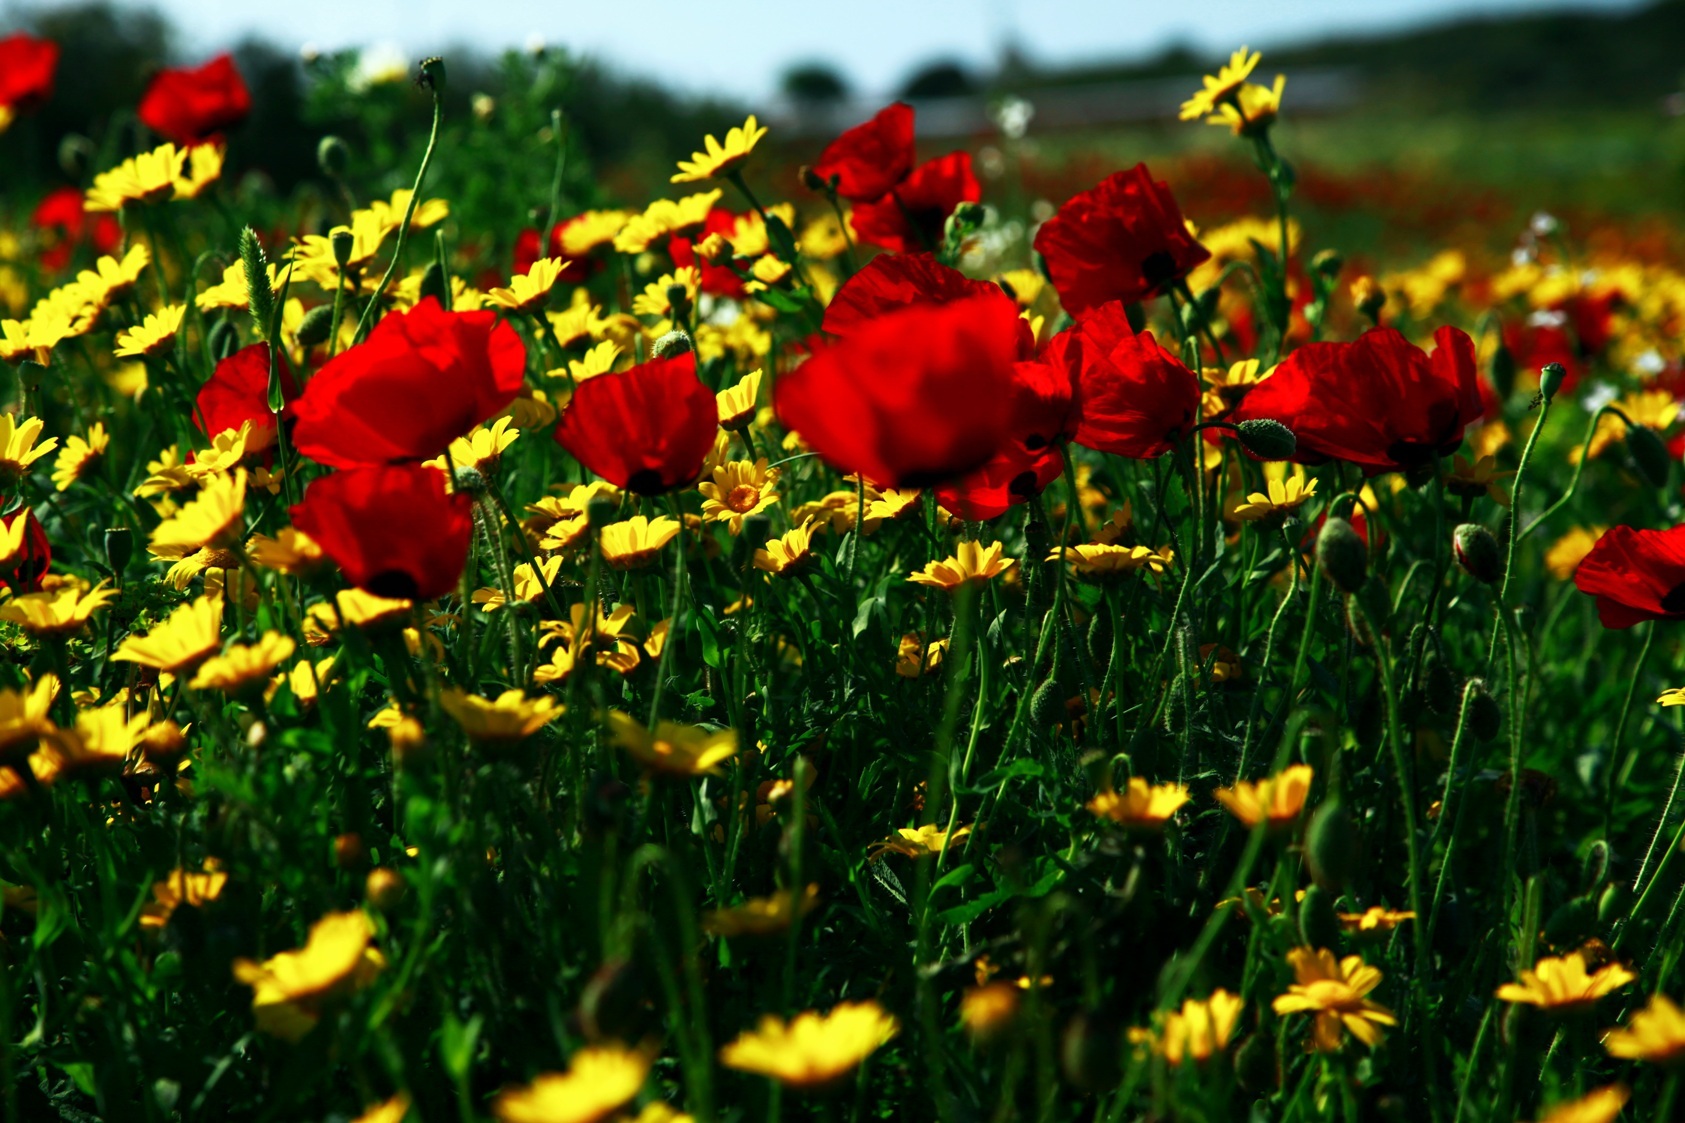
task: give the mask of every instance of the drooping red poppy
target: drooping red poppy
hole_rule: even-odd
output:
[[[163,69],[154,78],[139,103],[138,114],[141,121],[160,135],[178,144],[187,145],[208,141],[242,122],[252,109],[250,94],[231,56],[225,53],[197,68]]]
[[[57,235],[39,255],[40,263],[45,270],[57,271],[69,264],[76,248],[85,239],[90,242],[97,253],[106,254],[115,250],[122,240],[122,229],[115,217],[108,213],[86,214],[84,207],[84,192],[72,187],[55,189],[44,197],[31,214],[30,222],[36,229]]]
[[[1582,592],[1596,597],[1600,622],[1609,629],[1625,629],[1646,620],[1685,620],[1685,525],[1666,530],[1637,529],[1629,526],[1614,526],[1604,533],[1578,566],[1574,576],[1575,586]]]
[[[849,221],[858,241],[901,254],[933,249],[941,242],[945,221],[960,203],[981,201],[981,187],[973,171],[969,153],[957,152],[922,163],[877,202],[856,204]]]
[[[196,398],[197,408],[195,419],[208,438],[250,422],[252,426],[247,442],[248,451],[262,450],[273,444],[276,422],[268,401],[269,344],[260,342],[242,348],[218,363],[211,377],[203,384]],[[298,395],[296,384],[284,354],[278,358],[278,371],[284,401],[291,403]]]
[[[914,109],[905,103],[897,102],[886,107],[868,121],[845,131],[824,150],[811,170],[827,183],[834,179],[836,195],[858,204],[874,204],[909,176],[914,164]]]
[[[0,106],[20,113],[37,108],[51,97],[60,49],[55,42],[34,37],[22,32],[0,39]]]
[[[1151,459],[1168,451],[1197,424],[1201,392],[1197,378],[1182,362],[1159,345],[1151,332],[1134,333],[1121,302],[1113,301],[1094,310],[1048,342],[1039,361],[1046,366],[1063,373],[1073,384],[1074,417],[1068,423],[1072,441],[1094,450],[1137,459]]]
[[[363,342],[336,356],[311,378],[295,406],[297,422],[292,435],[298,451],[324,465],[346,467],[435,457],[451,442],[512,403],[524,383],[525,347],[516,331],[492,311],[447,312],[430,296],[405,313],[388,313]]]
[[[1162,294],[1212,255],[1189,234],[1178,205],[1165,183],[1153,180],[1145,164],[1115,173],[1089,190],[1072,197],[1038,231],[1034,245],[1045,261],[1049,275],[1066,311],[1075,316],[1111,301],[1137,302]]]
[[[1293,430],[1298,440],[1294,460],[1313,465],[1335,458],[1360,465],[1367,475],[1416,467],[1453,452],[1462,441],[1465,427],[1482,416],[1475,350],[1468,334],[1447,325],[1435,333],[1436,348],[1430,356],[1392,328],[1374,328],[1350,343],[1312,343],[1301,347],[1252,390],[1228,419],[1236,423],[1261,417],[1276,420]]]
[[[1006,440],[982,467],[935,491],[941,506],[968,520],[990,520],[1039,494],[1063,473],[1063,444],[1074,435],[1075,385],[1065,370],[1038,361],[1020,361],[1013,366],[1011,426]]]
[[[876,485],[898,487],[928,486],[950,481],[984,464],[1007,440],[1012,422],[1013,367],[1019,340],[1018,318],[1011,303],[982,296],[942,305],[919,304],[872,320],[821,351],[776,383],[775,404],[779,418],[838,470],[859,473]]]
[[[37,591],[51,563],[51,545],[44,528],[31,509],[25,508],[4,517],[2,521],[9,531],[18,517],[27,517],[28,521],[24,534],[23,548],[5,571],[0,573],[0,589],[9,590],[15,594]]]
[[[456,589],[468,555],[472,529],[472,499],[463,492],[448,493],[444,472],[418,463],[363,467],[338,471],[310,482],[302,501],[289,511],[294,525],[315,540],[354,585],[380,596],[430,600]]]
[[[660,494],[695,482],[718,434],[718,409],[715,394],[697,378],[694,352],[645,362],[623,372],[600,375],[578,384],[555,432],[555,439],[585,467],[617,486],[645,495]]]

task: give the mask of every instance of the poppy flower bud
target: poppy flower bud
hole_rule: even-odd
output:
[[[1597,916],[1598,924],[1606,926],[1627,915],[1630,898],[1630,894],[1625,884],[1619,881],[1614,881],[1607,886],[1598,899]]]
[[[114,527],[105,529],[103,539],[104,551],[107,563],[119,583],[133,554],[134,544],[132,531],[127,527]]]
[[[1592,934],[1592,926],[1596,919],[1596,904],[1589,899],[1581,897],[1571,899],[1555,909],[1546,922],[1544,929],[1545,938],[1553,947],[1577,946]]]
[[[1502,553],[1495,537],[1485,526],[1472,523],[1464,523],[1455,528],[1453,539],[1454,551],[1459,563],[1466,572],[1484,584],[1494,584],[1502,578],[1504,566]]]
[[[78,181],[84,180],[93,169],[92,165],[96,155],[96,151],[90,139],[80,134],[72,133],[62,137],[58,148],[57,156],[60,166],[71,179]]]
[[[1281,1078],[1280,1067],[1274,1035],[1264,1032],[1255,1032],[1247,1037],[1236,1050],[1234,1056],[1234,1069],[1237,1082],[1244,1091],[1253,1096],[1263,1096],[1279,1087]]]
[[[1357,278],[1351,284],[1350,291],[1353,303],[1359,312],[1373,321],[1377,322],[1386,302],[1386,295],[1373,277],[1365,275]]]
[[[1319,533],[1316,545],[1316,559],[1323,572],[1345,593],[1355,593],[1362,587],[1367,577],[1367,546],[1346,518],[1328,517]]]
[[[1566,368],[1560,362],[1551,362],[1542,368],[1540,374],[1539,392],[1542,400],[1547,403],[1553,400],[1556,394],[1561,388],[1567,376]]]
[[[1607,841],[1599,839],[1589,848],[1582,864],[1582,895],[1589,895],[1605,882],[1608,875],[1611,858],[1611,849]]]
[[[811,166],[803,165],[798,172],[800,181],[805,188],[816,193],[823,193],[833,188],[834,184],[821,177]]]
[[[1319,883],[1308,888],[1300,905],[1298,914],[1300,934],[1306,946],[1315,948],[1336,946],[1340,931],[1334,909],[1335,895]]]
[[[1424,655],[1422,677],[1420,682],[1422,699],[1433,712],[1443,714],[1450,713],[1457,702],[1458,693],[1456,676],[1437,649],[1430,646]]]
[[[1265,418],[1256,418],[1240,422],[1235,429],[1237,437],[1244,448],[1253,455],[1264,461],[1285,461],[1292,458],[1297,448],[1297,440],[1292,430],[1279,421]]]
[[[326,342],[332,327],[333,310],[331,305],[323,304],[311,309],[304,317],[297,331],[296,339],[302,347],[311,348]]]
[[[405,893],[406,885],[404,878],[398,871],[385,867],[378,867],[368,873],[365,883],[365,897],[369,903],[382,912],[389,912],[400,903]]]
[[[1671,459],[1666,447],[1653,429],[1646,425],[1633,423],[1627,426],[1625,438],[1626,448],[1640,476],[1653,487],[1662,488],[1667,485]]]
[[[442,95],[446,87],[446,71],[444,60],[436,55],[420,61],[417,85],[432,90],[436,96]]]
[[[274,296],[268,277],[266,256],[255,230],[248,226],[243,228],[239,236],[239,252],[249,292],[250,311],[258,336],[267,340],[274,314]]]
[[[338,268],[343,271],[347,266],[354,247],[354,237],[352,232],[348,227],[341,226],[331,229],[329,236],[331,251]]]
[[[1354,823],[1338,796],[1331,796],[1319,806],[1307,825],[1305,837],[1305,850],[1312,878],[1320,889],[1339,891],[1346,886],[1355,868],[1359,841]],[[1313,946],[1329,946],[1328,942],[1315,939],[1307,932],[1306,939]]]
[[[1483,681],[1478,679],[1471,679],[1465,690],[1469,728],[1480,741],[1490,741],[1499,734],[1502,724],[1502,711],[1487,690]]]
[[[1322,276],[1330,280],[1336,277],[1343,268],[1344,262],[1343,256],[1337,251],[1329,249],[1325,249],[1318,252],[1313,258],[1311,264],[1313,269]]]
[[[322,138],[317,147],[317,159],[319,167],[323,174],[331,178],[340,178],[347,172],[350,156],[349,147],[343,139],[335,135],[327,135]]]
[[[655,340],[651,347],[651,353],[654,358],[660,359],[673,358],[694,351],[693,341],[687,333],[681,330],[674,330],[666,333]]]

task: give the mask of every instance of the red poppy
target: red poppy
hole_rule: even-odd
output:
[[[905,103],[897,102],[886,107],[870,120],[845,131],[824,150],[812,170],[822,180],[835,183],[836,195],[858,204],[875,203],[909,176],[914,164],[914,109]]]
[[[693,246],[715,232],[729,240],[741,215],[717,206],[711,210],[700,228],[694,232],[694,237],[674,235],[667,243],[667,250],[675,268],[691,267],[700,265],[699,286],[702,291],[734,299],[742,299],[746,294],[744,280],[730,268],[696,260]]]
[[[122,228],[114,216],[107,213],[87,214],[84,209],[84,192],[72,187],[55,189],[44,197],[31,214],[30,223],[39,230],[56,232],[58,236],[52,245],[40,252],[40,263],[45,270],[56,271],[68,265],[77,246],[87,237],[99,254],[111,253],[122,241]]]
[[[248,450],[262,450],[273,442],[276,419],[269,407],[269,344],[260,342],[242,348],[218,363],[211,377],[203,384],[197,396],[197,421],[208,438],[229,430],[235,430],[249,420],[253,426],[247,443]],[[281,355],[277,364],[284,401],[290,402],[298,396],[296,385],[285,357]]]
[[[379,596],[430,600],[456,589],[468,556],[472,527],[472,499],[463,492],[448,493],[443,471],[420,464],[365,466],[336,472],[310,482],[302,502],[290,508],[293,524],[316,541],[353,584]]]
[[[447,312],[430,296],[405,313],[387,313],[365,341],[334,357],[311,379],[294,407],[298,418],[293,436],[298,451],[324,465],[344,467],[435,457],[452,441],[509,406],[523,385],[526,349],[515,330],[491,311]]]
[[[1002,445],[1012,429],[1013,365],[1020,334],[1012,302],[980,296],[943,305],[917,305],[874,319],[812,357],[776,384],[775,403],[779,418],[836,468],[860,474],[880,486],[927,486],[950,481],[984,464]]]
[[[695,482],[719,432],[716,395],[697,378],[695,353],[687,352],[679,356],[652,360],[618,373],[600,375],[578,384],[555,432],[555,439],[585,467],[617,486],[645,495],[657,495]]]
[[[902,254],[934,248],[941,242],[945,221],[960,203],[980,201],[982,189],[972,170],[971,156],[964,152],[957,152],[922,163],[877,202],[856,204],[849,221],[858,241]]]
[[[23,547],[8,569],[0,577],[0,588],[17,593],[37,591],[51,563],[51,547],[44,528],[30,508],[15,512],[1,520],[9,530],[18,518],[27,516],[28,522],[24,535]]]
[[[1045,386],[1069,385],[1071,407],[1050,439],[1066,438],[1092,449],[1138,459],[1151,459],[1168,451],[1197,424],[1201,391],[1196,376],[1175,357],[1160,347],[1151,332],[1134,333],[1121,302],[1111,302],[1080,318],[1074,326],[1051,339],[1035,365],[1042,367]]]
[[[37,108],[52,95],[59,52],[59,46],[51,40],[37,39],[21,31],[0,40],[0,106],[21,112]]]
[[[1474,345],[1468,334],[1448,325],[1435,332],[1436,350],[1429,356],[1392,328],[1374,328],[1350,343],[1312,343],[1299,348],[1268,377],[1251,390],[1228,420],[1274,419],[1290,427],[1298,438],[1294,460],[1314,465],[1335,458],[1360,465],[1368,475],[1420,466],[1454,451],[1462,441],[1465,427],[1483,416]]]
[[[1033,246],[1045,259],[1048,273],[1066,311],[1075,316],[1115,299],[1135,303],[1164,293],[1211,255],[1188,231],[1177,204],[1165,183],[1153,180],[1144,163],[1113,174],[1094,187],[1071,198],[1038,232]]]
[[[1005,513],[1010,507],[1027,501],[1040,493],[1063,473],[1063,445],[1074,433],[1075,387],[1067,371],[1041,362],[1021,361],[1014,365],[1011,395],[1011,427],[1007,439],[984,465],[951,484],[937,488],[936,495],[942,506],[968,520],[987,520]]]
[[[243,121],[251,110],[250,94],[230,55],[222,54],[195,69],[165,69],[156,74],[140,102],[137,114],[143,123],[167,139],[183,145],[196,144],[210,140]]]
[[[825,312],[822,328],[831,335],[844,336],[886,314],[901,310],[913,304],[944,304],[975,297],[989,297],[1012,302],[999,287],[991,282],[974,280],[955,269],[939,263],[928,253],[907,253],[876,256],[839,288]]]
[[[1574,581],[1579,591],[1596,597],[1600,621],[1606,628],[1625,629],[1646,620],[1685,620],[1685,525],[1661,531],[1615,526],[1605,532],[1575,570]]]

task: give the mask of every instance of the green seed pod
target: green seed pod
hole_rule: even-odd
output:
[[[1335,895],[1319,884],[1308,888],[1299,908],[1299,930],[1305,945],[1314,948],[1332,948],[1338,945],[1340,930],[1334,907]]]
[[[419,86],[430,89],[438,96],[444,93],[446,86],[446,68],[442,57],[433,56],[422,60],[419,65],[419,71],[416,81]]]
[[[651,355],[656,358],[671,358],[693,351],[693,345],[690,335],[680,330],[674,330],[666,333],[654,341],[651,348]]]
[[[1553,362],[1545,365],[1541,370],[1539,389],[1541,399],[1547,403],[1552,401],[1566,379],[1567,372],[1561,363]]]
[[[1242,1041],[1234,1055],[1234,1070],[1237,1081],[1242,1090],[1252,1097],[1263,1097],[1279,1088],[1281,1081],[1280,1063],[1273,1034],[1255,1032]]]
[[[1581,891],[1582,895],[1592,895],[1604,884],[1608,876],[1611,854],[1609,844],[1604,840],[1600,839],[1593,842],[1588,849],[1582,864],[1582,876]]]
[[[1654,488],[1664,488],[1668,483],[1671,461],[1667,448],[1654,430],[1643,424],[1628,424],[1625,436],[1626,448],[1640,477]]]
[[[1063,721],[1066,716],[1064,704],[1064,694],[1059,685],[1057,671],[1048,677],[1036,690],[1032,696],[1031,705],[1031,718],[1041,727],[1045,729]]]
[[[345,227],[335,227],[330,232],[329,237],[331,250],[337,266],[342,272],[347,266],[354,248],[354,236],[350,229]]]
[[[104,530],[103,545],[107,563],[120,585],[122,577],[133,554],[134,546],[133,532],[127,527],[112,527]]]
[[[1111,658],[1114,634],[1114,627],[1109,606],[1103,601],[1090,620],[1086,635],[1089,656],[1098,666],[1105,666]]]
[[[1305,839],[1305,851],[1311,875],[1316,885],[1324,890],[1339,891],[1347,886],[1356,866],[1360,842],[1355,825],[1339,797],[1331,796],[1318,807],[1307,824]]]
[[[275,300],[267,272],[267,259],[255,230],[248,226],[243,228],[239,236],[239,252],[249,291],[249,306],[256,333],[260,339],[267,340],[274,319]]]
[[[332,328],[333,312],[332,306],[324,304],[310,309],[305,315],[298,329],[297,338],[300,345],[306,348],[318,346],[326,341]]]
[[[348,168],[350,156],[349,145],[337,135],[326,135],[320,140],[317,150],[318,166],[324,175],[336,179],[343,177]]]
[[[1315,254],[1311,262],[1313,270],[1330,281],[1343,270],[1344,260],[1339,252],[1331,249],[1324,249]]]
[[[213,362],[219,362],[235,353],[241,346],[237,328],[231,320],[224,319],[216,322],[209,330],[207,340],[209,350]]]
[[[1265,461],[1283,461],[1291,458],[1296,450],[1296,437],[1290,428],[1278,421],[1264,418],[1241,421],[1236,427],[1236,435],[1243,447],[1252,454]]]
[[[1316,547],[1317,562],[1323,571],[1343,593],[1356,593],[1363,585],[1367,576],[1368,546],[1345,518],[1328,517],[1318,536]]]
[[[1495,536],[1483,525],[1472,523],[1464,523],[1455,528],[1453,538],[1454,552],[1461,567],[1478,581],[1488,585],[1496,584],[1503,576],[1503,556]]]

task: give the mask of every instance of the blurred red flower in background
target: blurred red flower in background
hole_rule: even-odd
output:
[[[1066,311],[1075,316],[1115,299],[1133,303],[1163,294],[1211,255],[1189,232],[1177,204],[1165,183],[1153,180],[1144,163],[1109,176],[1093,188],[1071,198],[1038,230],[1034,245],[1045,261],[1048,273]]]
[[[824,312],[823,329],[832,335],[844,336],[887,314],[903,310],[913,304],[944,304],[975,297],[994,297],[1011,304],[1011,300],[995,283],[968,278],[960,271],[939,263],[929,252],[876,256],[839,288]]]
[[[780,421],[795,431],[829,463],[842,471],[859,473],[876,485],[896,487],[927,486],[950,481],[986,463],[1002,446],[1012,427],[1013,365],[1019,342],[1019,321],[1012,301],[984,296],[941,305],[916,305],[865,323],[836,344],[822,349],[776,384],[775,403]]]
[[[86,238],[98,254],[112,253],[122,241],[122,228],[114,215],[107,213],[87,214],[84,208],[84,193],[72,186],[54,190],[44,197],[32,213],[29,221],[39,230],[56,232],[57,236],[53,244],[44,249],[39,256],[41,267],[50,271],[60,270],[69,264],[76,248]]]
[[[181,145],[197,144],[211,139],[243,121],[250,111],[252,104],[250,94],[230,54],[221,54],[196,69],[164,69],[154,77],[139,104],[138,115],[143,123],[165,138]]]
[[[466,562],[472,530],[471,498],[463,493],[448,493],[444,472],[420,464],[369,466],[338,471],[310,482],[302,502],[291,508],[292,523],[320,545],[324,553],[339,565],[351,583],[379,596],[429,600],[455,590]]]
[[[1600,622],[1609,629],[1624,629],[1647,620],[1685,620],[1685,525],[1662,531],[1617,525],[1604,533],[1579,565],[1574,575],[1575,586],[1582,592],[1596,597]]]
[[[1294,460],[1314,465],[1335,458],[1360,465],[1368,475],[1420,466],[1456,450],[1467,425],[1483,416],[1474,343],[1462,330],[1446,325],[1435,333],[1436,348],[1430,356],[1392,328],[1373,328],[1351,343],[1311,343],[1299,348],[1249,393],[1228,420],[1274,419],[1291,428],[1298,439]]]
[[[52,95],[59,52],[59,46],[53,41],[35,38],[22,31],[0,39],[0,106],[15,112],[22,112],[37,108]]]
[[[491,311],[447,312],[430,296],[408,311],[384,316],[364,342],[334,357],[311,378],[295,406],[297,421],[293,435],[297,450],[324,465],[343,467],[435,457],[452,441],[507,407],[519,393],[524,381],[525,347],[515,330]]]
[[[8,531],[15,525],[18,518],[27,518],[21,551],[0,571],[0,588],[15,594],[37,591],[40,587],[41,579],[48,571],[52,558],[51,546],[44,527],[31,508],[24,508],[2,518]]]
[[[269,368],[269,344],[260,342],[242,348],[219,362],[198,393],[195,421],[199,422],[206,436],[210,438],[250,420],[252,427],[246,445],[248,451],[258,451],[273,444],[276,420],[269,407],[268,392]],[[278,371],[284,400],[289,403],[299,395],[285,355],[278,358]]]
[[[876,203],[908,177],[914,166],[914,109],[905,103],[897,102],[886,107],[870,120],[845,131],[824,150],[811,170],[826,183],[835,180],[836,195],[858,204]]]
[[[942,241],[944,222],[960,203],[980,201],[982,189],[973,171],[970,153],[956,152],[923,163],[877,202],[856,204],[849,221],[859,241],[900,254],[935,248]]]
[[[578,384],[556,430],[555,439],[584,466],[615,485],[645,495],[657,495],[695,482],[718,434],[718,408],[715,394],[697,378],[695,354],[689,352],[669,358],[655,359],[624,371],[593,377]]]

